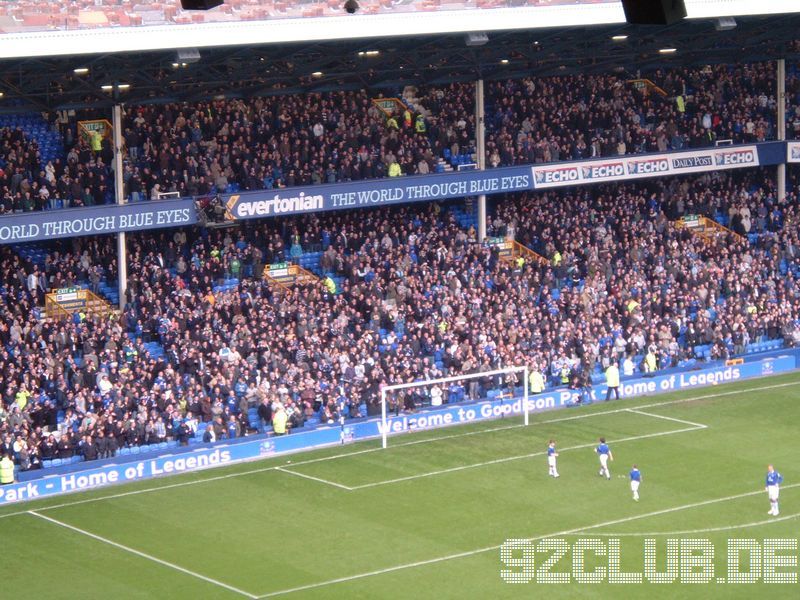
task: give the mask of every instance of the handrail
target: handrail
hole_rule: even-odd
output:
[[[533,262],[536,262],[544,266],[549,265],[549,261],[544,257],[533,250],[515,240],[509,239],[506,241],[511,243],[511,254],[512,258],[522,257]]]
[[[62,301],[58,299],[60,294],[56,292],[51,292],[45,295],[45,316],[48,318],[59,319],[69,319],[73,313],[83,310],[88,314],[107,316],[112,314],[116,311],[105,299],[85,288],[73,288],[68,292],[73,296]]]
[[[271,285],[275,286],[284,291],[289,291],[290,287],[278,280],[271,276],[268,269],[265,269],[263,273],[263,278]]]
[[[281,276],[287,279],[281,280],[271,275],[272,270],[269,267],[265,268],[263,277],[272,285],[276,286],[283,290],[288,291],[293,284],[311,282],[313,283],[318,282],[320,278],[317,275],[297,264],[290,263],[285,265],[281,265],[278,270],[284,271]]]
[[[701,221],[702,221],[704,225],[709,226],[713,229],[724,232],[731,235],[736,239],[741,242],[745,241],[745,237],[735,232],[729,228],[721,224],[714,220],[707,217],[701,217]]]
[[[321,279],[317,275],[301,266],[297,264],[292,264],[290,268],[290,273],[293,272],[297,281],[302,278],[304,281],[317,282]]]
[[[745,237],[724,226],[711,218],[703,216],[699,216],[689,220],[682,218],[673,222],[674,226],[679,229],[687,229],[698,235],[709,242],[712,237],[708,234],[710,230],[716,233],[722,233],[733,236],[739,242],[746,242]]]
[[[371,99],[372,104],[382,111],[387,119],[388,119],[397,114],[400,114],[406,106],[404,102],[398,98],[394,97],[390,97],[388,98],[375,98]],[[396,110],[390,110],[391,105],[395,106]]]

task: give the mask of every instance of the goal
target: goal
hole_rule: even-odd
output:
[[[388,444],[389,427],[389,412],[399,413],[406,404],[416,407],[421,399],[424,405],[428,400],[434,408],[441,402],[441,408],[464,405],[469,406],[477,402],[498,399],[502,402],[514,398],[519,376],[522,375],[522,412],[525,426],[529,425],[529,366],[512,366],[494,370],[442,378],[425,380],[384,386],[381,390],[381,429],[382,447],[386,448]],[[461,393],[457,392],[458,384],[466,384],[470,389],[480,388],[480,380],[490,380],[489,388],[495,395],[485,398],[475,399],[473,394],[469,394],[470,398],[466,399],[465,387],[461,385]],[[481,415],[480,420],[491,418],[495,415],[485,416]],[[504,416],[506,411],[500,410],[496,416]],[[418,418],[425,418],[423,412]],[[454,383],[456,391],[452,392]]]

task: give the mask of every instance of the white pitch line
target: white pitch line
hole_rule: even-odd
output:
[[[272,592],[259,596],[259,600],[328,586],[404,570],[472,556],[499,550],[503,544],[495,545],[401,565],[306,585]],[[763,494],[763,490],[750,492],[717,498],[622,518],[584,527],[576,528],[528,538],[531,542],[544,539],[581,533],[602,527],[621,524],[655,516],[671,513],[756,495]],[[784,489],[800,486],[800,483],[783,486]]]
[[[287,469],[283,467],[276,467],[275,471],[276,470],[285,473],[293,475],[310,480],[321,483],[336,487],[347,491],[351,491],[354,489],[348,486],[331,481]]]
[[[98,497],[66,502],[44,507],[37,508],[38,511],[50,510],[89,503],[97,502],[199,484],[217,481],[275,470],[278,466],[270,466],[201,479],[124,492]],[[764,386],[753,387],[661,402],[651,403],[628,409],[617,409],[567,417],[538,422],[532,421],[531,424],[542,424],[587,417],[593,415],[611,414],[626,410],[634,410],[679,404],[736,395],[800,385],[800,381]],[[521,424],[458,434],[394,444],[389,449],[411,445],[434,442],[442,440],[521,427],[525,426]],[[309,464],[354,456],[384,450],[380,447],[366,449],[296,462],[294,466]],[[0,514],[0,519],[27,514],[29,511],[23,510],[15,512]]]
[[[788,515],[737,525],[721,526],[717,527],[687,530],[660,532],[651,532],[641,533],[635,532],[621,533],[593,533],[592,536],[613,538],[620,537],[655,537],[693,535],[708,533],[728,531],[732,531],[760,526],[776,523],[793,519],[800,517],[800,512]]]
[[[682,398],[661,402],[655,402],[632,408],[637,409],[652,408],[662,406],[667,406],[723,397],[783,388],[800,385],[800,381],[795,381],[778,384],[733,390],[711,394],[707,394],[699,396],[694,396],[687,398]],[[673,390],[673,392],[678,391],[689,391],[687,390]],[[761,378],[766,378],[771,376],[764,376]]]
[[[628,412],[647,416],[651,417],[675,422],[683,424],[692,425],[701,428],[708,428],[708,425],[701,424],[690,421],[662,415],[655,414],[648,412],[643,411],[638,409],[633,408],[631,409],[626,409]]]
[[[523,459],[546,455],[546,450],[522,455],[508,457],[477,463],[402,477],[383,481],[369,483],[350,487],[352,491],[386,485],[460,471]],[[609,439],[610,443],[614,444],[693,431],[697,431],[707,428],[704,424],[681,429],[634,436],[613,440]],[[595,442],[559,449],[559,452],[589,448],[594,448]]]
[[[255,600],[259,597],[257,596],[225,583],[206,576],[132,548],[58,520],[41,514],[35,511],[27,511],[28,514],[70,530],[140,557],[215,585],[228,590],[245,597]]]
[[[749,497],[767,493],[762,488],[760,490],[709,500],[698,502],[691,505],[686,505],[687,508],[693,508]],[[634,519],[623,519],[612,522],[608,522],[600,525],[595,525],[578,530],[573,533],[580,533],[606,526],[619,524]],[[665,509],[649,513],[646,516],[656,516],[676,512],[676,509]],[[800,483],[793,484],[782,486],[782,489],[789,489],[799,487]]]

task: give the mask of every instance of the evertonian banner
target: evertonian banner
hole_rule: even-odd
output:
[[[465,171],[454,173],[405,177],[397,177],[346,183],[287,188],[230,195],[224,197],[228,218],[238,220],[343,209],[351,209],[392,204],[422,202],[481,195],[523,191],[533,189],[531,174],[529,167],[510,167],[481,171]]]

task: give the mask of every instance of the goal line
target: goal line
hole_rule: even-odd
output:
[[[398,391],[414,388],[425,388],[452,383],[519,373],[523,373],[523,395],[522,410],[524,418],[524,425],[529,425],[529,367],[525,365],[499,368],[494,370],[434,379],[430,379],[408,383],[386,385],[381,390],[381,430],[382,447],[386,448],[388,444],[387,401],[387,394]]]

